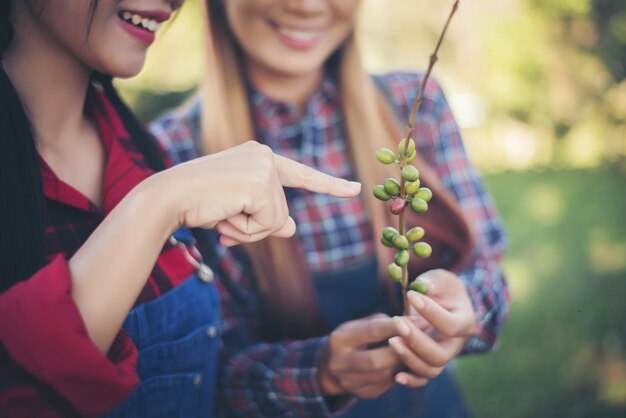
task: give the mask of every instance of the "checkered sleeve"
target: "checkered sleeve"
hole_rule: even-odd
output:
[[[200,103],[198,102],[192,105],[184,112],[178,109],[168,112],[149,124],[149,129],[161,147],[166,151],[171,163],[176,164],[196,158],[202,154],[199,151],[200,115]]]
[[[476,353],[488,351],[494,347],[499,333],[508,315],[509,294],[507,283],[501,269],[501,259],[506,245],[504,231],[493,201],[476,170],[471,165],[465,150],[459,130],[447,101],[440,86],[432,80],[427,83],[424,101],[418,117],[414,133],[418,148],[425,160],[431,164],[443,183],[455,196],[473,231],[476,244],[471,262],[465,270],[458,274],[465,284],[474,308],[478,325],[475,335],[468,340],[463,350],[463,354]],[[379,78],[380,84],[387,89],[399,112],[407,118],[422,79],[422,75],[411,73],[391,73]]]

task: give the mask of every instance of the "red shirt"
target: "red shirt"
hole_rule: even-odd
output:
[[[0,416],[41,416],[48,417],[102,414],[116,407],[128,396],[139,381],[136,371],[137,351],[129,337],[122,331],[117,336],[108,354],[104,356],[91,341],[76,305],[71,297],[71,279],[67,261],[85,241],[99,224],[132,188],[152,173],[129,137],[115,111],[102,93],[92,89],[88,96],[86,111],[96,124],[108,156],[103,179],[103,209],[99,209],[82,194],[59,179],[45,162],[41,159],[41,170],[46,201],[45,214],[45,248],[48,264],[28,279],[19,283],[0,295]],[[139,304],[156,298],[180,283],[192,273],[193,268],[185,259],[179,248],[166,244],[137,302]]]

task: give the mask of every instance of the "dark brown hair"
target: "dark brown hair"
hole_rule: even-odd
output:
[[[29,277],[45,264],[44,241],[44,221],[45,201],[42,184],[39,159],[30,120],[16,90],[3,67],[0,64],[0,145],[2,149],[0,153],[0,189],[3,193],[0,202],[0,292]],[[161,170],[164,166],[161,155],[154,141],[117,94],[112,84],[111,76],[100,74],[94,74],[94,81],[100,84],[107,98],[114,106],[137,147],[154,170]],[[0,4],[0,61],[12,42],[14,32],[10,19],[12,1],[2,0]],[[89,27],[90,29],[98,4],[98,0],[90,0]]]

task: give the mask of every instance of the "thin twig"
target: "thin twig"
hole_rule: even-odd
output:
[[[407,163],[407,153],[412,132],[417,114],[421,106],[426,85],[432,70],[435,64],[438,60],[438,52],[448,28],[451,20],[458,8],[459,0],[456,0],[448,17],[444,27],[440,35],[434,52],[430,55],[428,68],[422,80],[418,94],[414,102],[406,130],[404,149],[401,155],[400,166],[401,170]],[[402,267],[402,277],[403,297],[404,315],[408,316],[410,312],[408,297],[408,264]],[[406,234],[406,224],[405,211],[402,211],[399,216],[399,232],[402,236]],[[401,175],[401,182],[400,195],[402,199],[405,199],[405,180]]]

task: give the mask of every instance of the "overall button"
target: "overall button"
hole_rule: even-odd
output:
[[[212,338],[216,336],[218,332],[217,327],[215,326],[209,326],[207,329],[207,335]]]
[[[198,267],[197,272],[198,270],[198,276],[202,281],[206,282],[210,282],[214,279],[214,274],[212,270],[205,264],[200,264]]]
[[[198,375],[195,376],[193,380],[194,385],[199,386],[202,384],[202,376],[198,374]]]

